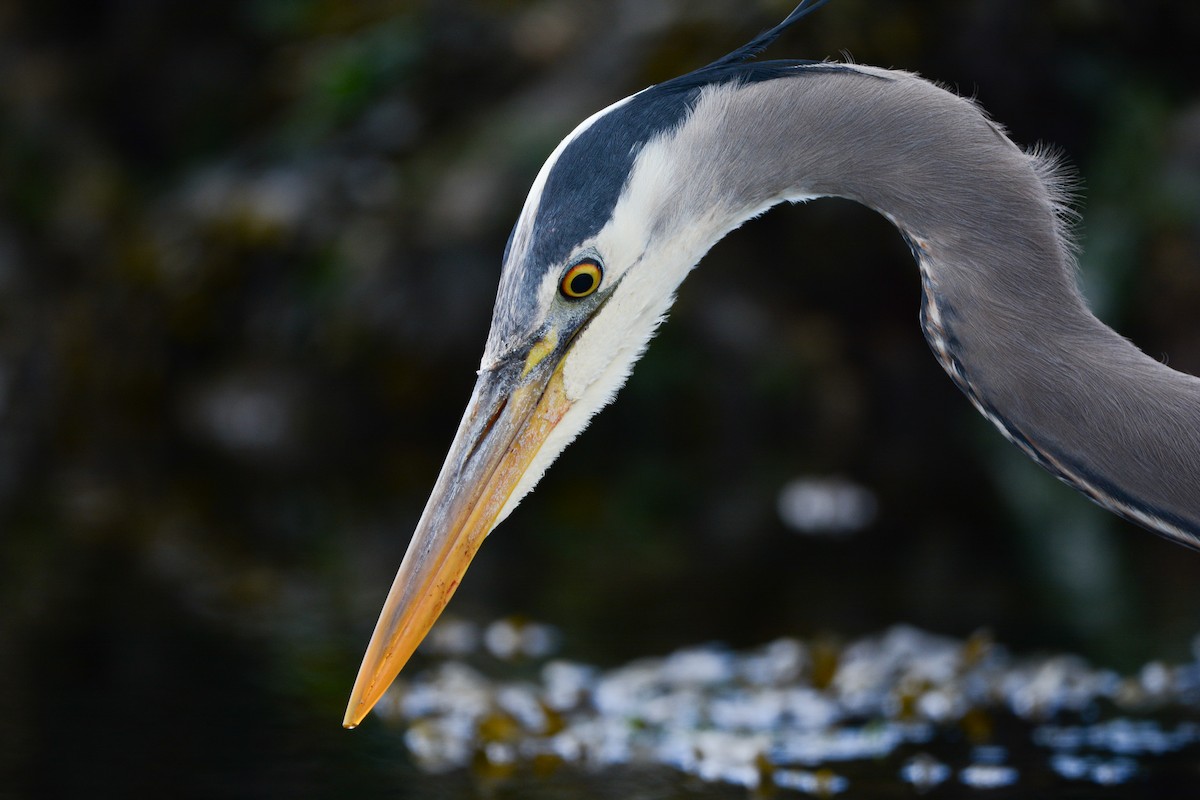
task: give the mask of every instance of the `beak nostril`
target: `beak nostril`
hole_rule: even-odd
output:
[[[470,461],[486,439],[487,439],[506,408],[508,403],[508,397],[506,396],[501,398],[485,424],[482,428],[478,438],[473,444],[463,461],[464,464]]]
[[[488,436],[505,409],[508,403],[508,397],[502,397],[500,401],[492,413],[483,429],[480,439],[481,441]]]

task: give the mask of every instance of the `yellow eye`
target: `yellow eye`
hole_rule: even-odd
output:
[[[563,276],[560,282],[560,291],[563,296],[570,299],[580,299],[593,293],[600,285],[603,273],[599,264],[592,260],[583,260],[568,269]]]

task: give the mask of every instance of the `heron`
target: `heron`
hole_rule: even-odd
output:
[[[343,724],[355,727],[384,693],[447,604],[484,539],[534,487],[553,461],[621,387],[671,306],[680,283],[718,240],[774,206],[830,196],[852,199],[884,215],[907,241],[921,276],[920,326],[936,359],[979,412],[1033,461],[1112,513],[1192,548],[1200,548],[1200,379],[1155,361],[1092,314],[1078,288],[1065,185],[1057,160],[1039,149],[1023,150],[976,104],[913,74],[852,63],[756,59],[782,32],[828,0],[803,0],[782,22],[708,65],[626,97],[585,119],[554,149],[536,177],[506,245],[490,328],[472,395],[377,623],[356,680]]]

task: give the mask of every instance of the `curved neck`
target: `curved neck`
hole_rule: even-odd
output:
[[[687,189],[675,195],[698,207],[672,210],[671,217],[685,221],[703,206],[720,208],[727,218],[721,234],[779,201],[830,195],[855,199],[889,217],[909,241],[922,271],[924,290],[922,320],[928,340],[944,368],[990,421],[1042,466],[1110,510],[1193,547],[1200,547],[1200,380],[1152,360],[1093,316],[1078,293],[1069,243],[1064,239],[1052,167],[1044,159],[1022,152],[971,103],[908,74],[861,67],[799,71],[794,76],[753,84],[710,87],[701,95],[694,117],[706,123],[682,126],[672,147],[692,160]],[[720,154],[707,162],[696,153]]]

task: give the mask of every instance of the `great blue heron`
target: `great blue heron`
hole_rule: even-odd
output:
[[[446,605],[481,542],[535,485],[552,461],[618,391],[669,308],[679,284],[710,247],[730,231],[777,204],[833,195],[853,199],[881,213],[901,231],[918,263],[924,285],[920,322],[936,358],[978,410],[1031,459],[1106,509],[1193,548],[1200,547],[1200,380],[1151,359],[1092,315],[1077,289],[1071,244],[1064,231],[1063,191],[1052,159],[1020,150],[976,105],[911,74],[852,64],[751,60],[787,28],[826,0],[803,1],[781,24],[701,69],[627,97],[586,119],[554,150],[537,176],[508,242],[491,327],[473,395],[381,614],[355,684],[344,723],[353,728],[379,699]]]

